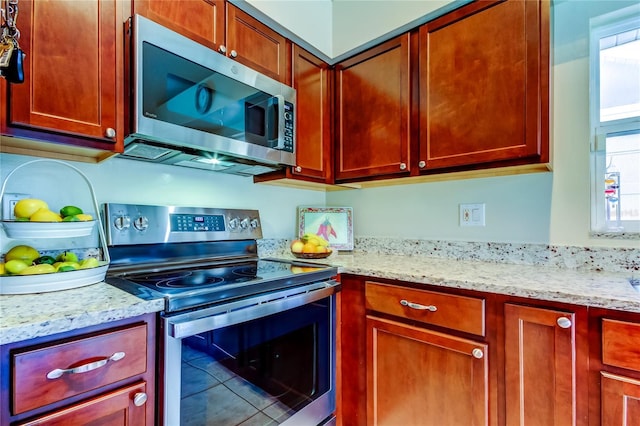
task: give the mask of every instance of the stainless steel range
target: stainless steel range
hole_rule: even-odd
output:
[[[333,424],[335,407],[335,294],[339,289],[339,283],[333,279],[338,270],[330,266],[258,257],[257,239],[263,238],[258,210],[249,210],[118,204],[105,204],[104,209],[106,236],[111,261],[106,281],[143,299],[165,298],[165,309],[160,315],[160,351],[159,416],[163,425],[236,425],[245,421],[255,425],[308,425]]]

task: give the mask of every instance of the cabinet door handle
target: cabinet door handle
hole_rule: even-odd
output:
[[[420,169],[421,168],[424,168],[426,166],[426,162],[424,161],[419,161],[418,165]]]
[[[302,168],[300,166],[296,166],[295,168],[295,172],[299,173],[302,172]]]
[[[481,359],[483,358],[484,354],[482,350],[478,348],[476,348],[472,350],[472,355],[474,358]]]
[[[407,167],[406,163],[400,163],[399,167],[401,171],[402,170],[406,170],[407,168]]]
[[[559,317],[557,320],[557,324],[562,328],[566,329],[571,327],[572,325],[572,324],[571,320],[565,317]]]
[[[116,134],[116,130],[112,128],[108,127],[105,132],[105,136],[108,138],[115,138]]]
[[[431,312],[435,312],[437,311],[437,307],[433,305],[423,305],[408,301],[404,299],[399,302],[403,306],[418,310],[427,310]]]
[[[112,356],[104,358],[100,360],[81,365],[77,367],[66,369],[55,369],[51,371],[47,374],[47,379],[55,379],[60,377],[65,374],[72,374],[85,373],[97,369],[106,365],[110,361],[117,361],[122,359],[126,356],[124,352],[115,352]]]
[[[148,397],[146,393],[144,392],[139,392],[134,395],[133,402],[135,406],[139,407],[143,405],[147,402]]]
[[[229,57],[231,58],[235,58],[239,55],[238,54],[235,50],[232,49],[229,54]]]
[[[226,46],[222,45],[220,45],[218,49],[218,52],[224,54],[226,54],[227,50]]]

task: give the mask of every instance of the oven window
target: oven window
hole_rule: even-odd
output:
[[[267,317],[193,336],[182,340],[182,380],[181,425],[236,425],[245,423],[255,425],[280,424],[331,389],[331,361],[330,298]]]

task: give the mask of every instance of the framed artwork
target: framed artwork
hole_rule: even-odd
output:
[[[299,207],[299,235],[300,237],[307,233],[311,233],[321,236],[329,242],[330,247],[339,250],[353,250],[354,245],[353,238],[353,209],[349,207]]]

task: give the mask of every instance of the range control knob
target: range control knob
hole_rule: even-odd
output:
[[[143,231],[147,229],[149,225],[148,220],[148,218],[144,216],[139,216],[139,217],[135,219],[133,224],[136,229],[140,231]]]
[[[239,218],[234,218],[229,220],[229,224],[228,224],[230,229],[233,230],[237,229],[240,223],[240,222]]]
[[[254,218],[255,219],[251,219],[250,223],[250,227],[253,229],[255,229],[259,227],[260,225],[258,219]]]
[[[117,216],[114,220],[113,224],[116,229],[119,230],[125,230],[129,228],[131,223],[131,220],[129,216],[123,215],[121,216]]]
[[[244,218],[240,223],[240,225],[241,229],[246,230],[249,226],[250,222],[249,218]]]

